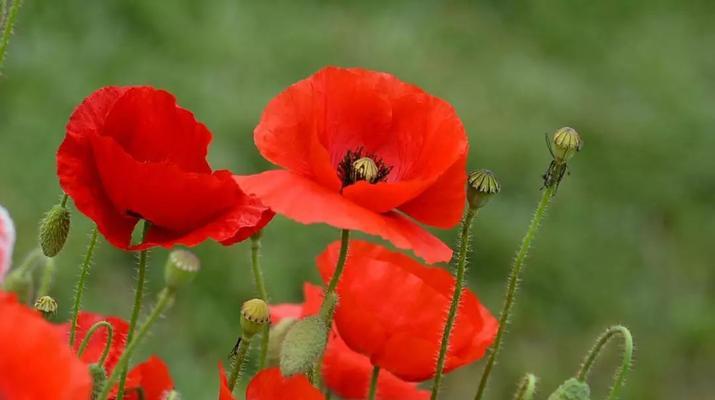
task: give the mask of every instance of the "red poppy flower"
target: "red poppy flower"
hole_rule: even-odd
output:
[[[400,378],[410,381],[420,381],[428,379],[434,375],[441,338],[455,283],[455,278],[444,269],[425,266],[402,254],[389,251],[382,247],[362,241],[351,241],[350,254],[337,289],[340,300],[335,312],[335,323],[342,337],[350,348],[370,357],[372,363],[390,371]],[[494,339],[498,325],[496,320],[471,291],[465,290],[452,334],[445,368],[447,372],[481,358]],[[317,259],[318,268],[324,281],[328,281],[333,273],[338,256],[340,243],[334,242]]]
[[[94,221],[106,239],[119,248],[137,250],[159,245],[167,247],[177,244],[193,246],[209,238],[228,244],[243,240],[259,230],[271,219],[272,213],[257,200],[244,194],[227,170],[213,171],[205,159],[211,134],[205,126],[196,120],[191,112],[177,105],[174,96],[167,92],[149,87],[105,87],[93,93],[80,104],[69,119],[66,136],[57,154],[57,170],[62,188],[74,201],[78,209]],[[150,221],[151,227],[144,243],[137,246],[130,245],[132,231],[140,218]]]
[[[324,355],[322,371],[324,383],[331,391],[346,400],[361,399],[367,398],[372,371],[373,367],[368,357],[354,351],[347,346],[336,330],[332,329]],[[416,384],[405,382],[388,371],[380,371],[376,396],[377,400],[427,400],[431,394],[427,391],[418,389]],[[320,287],[310,284],[304,284],[305,303],[301,305],[283,304],[271,307],[272,323],[277,323],[284,318],[300,318],[317,314],[319,311],[323,296],[323,291]]]
[[[92,387],[91,378],[87,367],[73,353],[61,331],[47,322],[35,311],[19,303],[14,295],[0,292],[0,399],[44,400],[49,399],[66,400],[89,399]]]
[[[415,223],[412,219],[434,227],[451,228],[459,222],[465,202],[466,160],[468,145],[464,127],[451,105],[389,74],[359,69],[328,67],[286,89],[269,103],[254,133],[254,140],[260,152],[266,159],[283,168],[237,179],[246,191],[256,195],[273,210],[301,223],[326,223],[342,229],[356,230],[380,236],[401,248],[410,249],[429,262],[447,261],[452,253],[449,247]]]
[[[15,231],[13,223],[7,211],[4,207],[0,206],[0,283],[2,283],[10,267],[15,239]]]
[[[321,392],[309,382],[306,376],[300,374],[289,377],[283,377],[278,367],[261,370],[248,385],[246,393],[246,400],[324,400],[325,398]]]
[[[167,393],[174,389],[174,385],[167,366],[161,359],[155,356],[151,356],[148,360],[138,365],[131,370],[128,375],[125,390],[124,400],[164,400]]]

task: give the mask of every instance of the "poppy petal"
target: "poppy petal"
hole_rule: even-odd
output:
[[[219,362],[218,366],[219,370],[219,400],[236,400],[232,393],[232,392],[228,387],[228,383],[225,370],[221,362]]]
[[[165,394],[175,387],[167,366],[159,357],[151,356],[148,360],[138,365],[132,369],[128,375],[128,381],[136,381],[135,385],[127,385],[127,395],[124,400],[140,390],[142,396],[136,396],[136,400],[163,400]]]
[[[271,368],[263,370],[256,374],[247,387],[246,396],[246,400],[324,400],[325,398],[319,390],[310,384],[305,375],[300,374],[289,377],[283,377],[278,368]]]

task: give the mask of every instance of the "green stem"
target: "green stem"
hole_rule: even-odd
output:
[[[477,210],[467,206],[463,220],[459,240],[459,249],[457,261],[456,276],[456,281],[446,323],[444,328],[436,369],[436,373],[430,399],[434,400],[437,399],[440,387],[451,334],[456,318],[464,285],[465,275],[467,263],[467,254],[469,250],[471,226],[474,218],[477,214]]]
[[[500,314],[498,331],[486,365],[482,375],[478,389],[474,400],[480,400],[483,395],[491,373],[502,345],[504,334],[509,323],[513,305],[516,299],[521,272],[532,242],[539,230],[541,222],[544,217],[549,204],[555,193],[556,185],[548,186],[543,192],[540,200],[515,258],[513,262],[512,267],[508,280],[506,297]]]
[[[110,351],[113,338],[114,331],[113,327],[109,322],[105,321],[98,321],[90,327],[81,343],[80,344],[77,355],[81,358],[91,338],[100,327],[105,327],[107,330],[107,339],[102,353],[97,363],[97,364],[102,367]]]
[[[228,383],[229,389],[232,393],[236,385],[239,380],[244,367],[244,365],[247,359],[246,355],[250,346],[250,339],[245,336],[242,336],[240,341],[235,355],[232,361],[232,369]]]
[[[260,263],[261,238],[260,233],[252,236],[251,239],[251,264],[255,282],[255,286],[259,293],[261,299],[267,303],[269,302],[263,274]],[[262,370],[265,366],[267,357],[270,329],[269,323],[263,327],[261,334],[261,343],[259,361],[259,370]]]
[[[373,369],[369,388],[368,400],[375,400],[377,391],[379,374],[380,372],[380,367],[374,365]]]
[[[41,297],[48,294],[51,288],[55,270],[55,264],[53,258],[47,258],[42,275],[39,289],[38,290],[37,297]]]
[[[85,285],[89,272],[94,251],[96,246],[98,235],[98,228],[95,226],[92,231],[89,244],[81,267],[80,277],[76,284],[74,292],[74,299],[71,314],[70,346],[74,345],[77,326],[78,316]]]
[[[343,271],[346,262],[349,245],[349,241],[350,231],[345,229],[341,233],[341,244],[340,251],[338,259],[334,273],[329,282],[328,287],[326,291],[326,298],[331,294],[335,292],[337,286]],[[330,326],[332,322],[332,317],[329,322],[325,325]]]
[[[101,400],[106,400],[113,385],[120,377],[127,368],[130,358],[138,345],[147,334],[151,327],[162,313],[172,302],[175,296],[175,292],[172,288],[165,287],[159,294],[157,302],[145,320],[138,329],[136,335],[130,340],[128,340],[128,344],[116,364],[114,369],[102,391],[97,398]],[[118,396],[115,398],[123,398]]]
[[[64,193],[61,202],[61,207],[65,208],[68,200],[68,195]]]
[[[3,66],[6,52],[13,30],[15,22],[22,0],[12,0],[3,28],[2,37],[0,40],[0,69]]]
[[[137,283],[133,308],[126,340],[128,344],[132,340],[142,305],[144,288],[146,279],[146,270],[148,254],[148,250],[140,250],[137,272]],[[117,394],[117,399],[123,399],[125,383],[126,383],[127,367],[125,366],[121,372]],[[146,239],[146,235],[150,227],[150,223],[145,219],[139,243],[143,243]]]
[[[609,328],[599,337],[594,345],[585,358],[577,375],[578,380],[585,382],[592,367],[595,361],[602,350],[615,335],[622,335],[624,342],[624,347],[622,361],[620,368],[618,369],[614,378],[614,382],[607,398],[609,400],[613,400],[617,399],[631,366],[633,347],[633,339],[629,330],[625,326],[618,325]]]
[[[536,389],[536,384],[537,378],[532,374],[527,372],[520,382],[514,397],[514,400],[530,400],[532,399]]]

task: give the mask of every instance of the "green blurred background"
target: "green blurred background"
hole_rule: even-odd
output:
[[[586,147],[571,163],[572,174],[562,185],[526,269],[519,304],[489,394],[492,399],[507,399],[523,371],[539,375],[541,398],[574,373],[583,354],[603,328],[618,322],[630,326],[638,343],[635,364],[624,399],[712,399],[715,394],[715,274],[714,270],[715,132],[715,3],[704,1],[623,1],[453,2],[307,2],[58,0],[24,2],[0,83],[0,202],[9,209],[19,227],[15,263],[36,245],[37,221],[59,196],[54,159],[69,113],[87,94],[106,84],[148,84],[170,90],[215,133],[209,155],[214,167],[250,174],[270,167],[257,153],[250,136],[267,101],[288,85],[329,64],[364,67],[391,72],[454,104],[471,136],[470,168],[487,167],[496,171],[504,190],[481,214],[475,227],[476,244],[469,273],[470,285],[496,314],[500,306],[509,264],[539,196],[540,176],[549,161],[543,134],[568,124],[581,132]],[[158,326],[143,351],[157,353],[168,361],[179,390],[189,399],[213,399],[217,391],[216,363],[227,355],[237,335],[240,303],[253,295],[247,243],[229,248],[209,242],[196,248],[205,267],[192,288],[181,292],[175,306]],[[302,226],[278,216],[266,230],[263,257],[269,291],[275,302],[300,301],[303,280],[318,281],[312,260],[339,232],[326,226]],[[93,311],[128,316],[134,282],[134,258],[101,242],[84,304]],[[59,271],[54,291],[65,318],[90,224],[76,212],[67,249],[58,257]],[[482,362],[449,375],[444,399],[472,399]],[[597,367],[593,381],[595,397],[604,397],[617,356],[614,350]],[[149,294],[158,292],[166,250],[151,253]],[[439,232],[443,239],[454,244],[455,232]]]

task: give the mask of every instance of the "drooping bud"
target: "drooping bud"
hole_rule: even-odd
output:
[[[47,318],[52,316],[57,313],[58,306],[57,302],[53,298],[49,296],[45,295],[38,298],[34,305],[35,309],[43,314]]]
[[[493,172],[487,169],[480,169],[470,174],[468,178],[467,193],[467,197],[469,204],[472,209],[477,209],[486,205],[492,197],[500,192],[500,186]]]
[[[327,329],[324,320],[318,316],[310,316],[294,323],[287,333],[282,345],[280,359],[280,370],[284,376],[289,376],[300,373],[308,373],[312,368],[313,364],[321,355],[326,344],[327,336]]]
[[[264,326],[270,322],[270,313],[267,304],[262,299],[252,299],[243,303],[241,310],[241,318],[240,320],[243,334],[246,338],[250,338],[257,333],[261,332]]]
[[[573,155],[581,149],[583,142],[577,131],[569,127],[563,127],[556,131],[553,136],[553,155],[557,162],[564,163],[568,161]]]
[[[165,282],[166,286],[173,289],[177,289],[185,286],[192,282],[200,268],[200,260],[192,253],[186,250],[173,250],[169,255],[165,267]]]
[[[96,400],[99,396],[107,381],[107,376],[105,370],[100,365],[95,363],[90,365],[89,369],[92,380],[92,388],[91,399]]]
[[[298,319],[292,318],[285,318],[270,328],[269,340],[267,352],[266,363],[267,367],[278,366],[280,362],[281,349],[286,336],[291,327],[298,321]]]
[[[52,207],[46,214],[42,220],[40,226],[40,234],[39,238],[40,246],[44,255],[48,257],[54,257],[61,251],[69,234],[71,217],[67,208],[59,204]]]
[[[369,157],[362,157],[355,161],[352,165],[352,172],[353,176],[352,178],[354,182],[362,180],[366,181],[370,183],[375,183],[378,177],[379,169],[377,165],[374,160]]]
[[[590,400],[590,389],[587,383],[580,381],[575,378],[570,378],[557,388],[548,398],[548,400]]]

